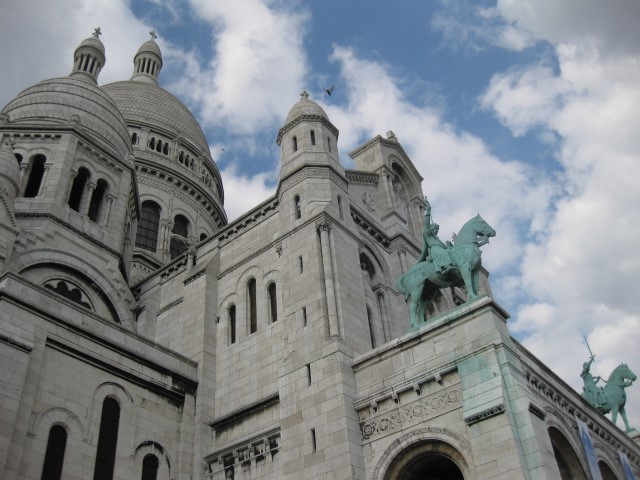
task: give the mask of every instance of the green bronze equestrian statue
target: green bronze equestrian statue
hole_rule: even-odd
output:
[[[481,264],[481,254],[480,247],[488,242],[488,238],[495,236],[496,231],[482,219],[479,214],[465,223],[453,242],[442,242],[437,236],[439,229],[438,224],[432,223],[430,206],[427,201],[424,220],[422,249],[418,262],[396,281],[397,290],[404,294],[409,303],[411,328],[416,328],[425,322],[425,313],[439,289],[456,285],[463,281],[466,289],[468,300],[472,300],[478,297],[478,281]]]

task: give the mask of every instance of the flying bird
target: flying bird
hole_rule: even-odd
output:
[[[333,84],[329,89],[325,89],[325,92],[330,96],[331,96],[333,91],[335,87]]]

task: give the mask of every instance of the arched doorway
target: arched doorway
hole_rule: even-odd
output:
[[[579,458],[565,436],[557,428],[549,427],[548,431],[556,460],[562,480],[588,480],[588,479],[583,469]]]
[[[423,441],[412,445],[400,452],[392,461],[383,479],[386,480],[465,480],[463,470],[466,470],[466,465],[462,456],[459,452],[447,443],[439,441]]]
[[[603,462],[604,461],[599,461],[598,464],[599,469],[601,473],[602,477],[603,480],[618,480],[617,476],[614,473],[607,463]]]

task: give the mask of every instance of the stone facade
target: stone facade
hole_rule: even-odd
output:
[[[0,195],[0,350],[3,383],[0,440],[0,471],[5,479],[69,478],[248,479],[414,479],[430,472],[437,478],[492,479],[592,479],[575,420],[587,423],[603,479],[625,479],[620,454],[627,458],[636,476],[640,476],[640,448],[508,334],[506,312],[493,300],[486,270],[481,274],[481,298],[469,303],[459,287],[440,290],[422,328],[408,332],[408,308],[394,283],[419,257],[425,204],[420,175],[392,131],[372,139],[351,153],[356,169],[346,170],[339,162],[338,131],[321,108],[304,93],[290,111],[276,139],[281,151],[281,171],[276,194],[229,224],[226,219],[222,181],[200,127],[186,107],[156,83],[163,59],[153,39],[139,48],[132,80],[97,87],[97,77],[106,57],[97,33],[76,50],[72,75],[28,88],[4,108],[0,117]]]

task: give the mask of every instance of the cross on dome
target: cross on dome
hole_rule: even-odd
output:
[[[301,101],[303,99],[308,99],[309,96],[305,89],[305,91],[300,92]]]
[[[154,41],[157,37],[157,34],[155,30],[152,30],[149,32],[153,40],[154,38]]]
[[[98,37],[102,34],[100,27],[96,27],[93,33],[93,36]]]

